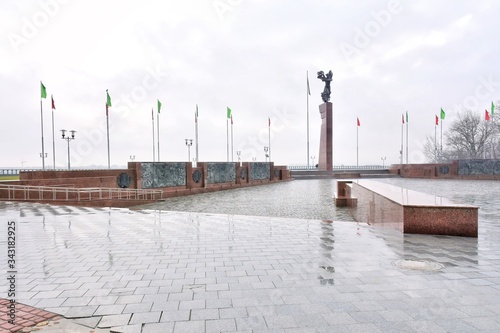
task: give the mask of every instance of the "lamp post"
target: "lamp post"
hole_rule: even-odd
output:
[[[241,151],[238,151],[236,152],[238,157],[238,163],[240,167],[241,165],[241,161],[240,163],[241,158],[240,160]]]
[[[130,155],[130,160],[133,162],[135,159],[135,155]]]
[[[269,150],[269,147],[268,146],[264,146],[265,158],[265,162],[267,162],[267,158],[270,156],[267,154]]]
[[[70,170],[70,141],[75,139],[75,135],[76,131],[74,130],[69,130],[62,129],[61,131],[62,135],[62,139],[67,141],[68,157],[68,170]],[[66,132],[70,132],[71,133],[70,135],[66,135]]]
[[[252,157],[252,161],[255,162],[256,162],[256,157]]]
[[[316,156],[311,156],[312,163],[312,167],[315,168],[315,164],[314,163]]]
[[[190,155],[190,149],[193,143],[193,140],[191,139],[185,139],[185,143],[188,149],[188,163],[191,160]]]
[[[45,159],[43,158],[47,158],[47,153],[39,153],[40,158]]]
[[[386,157],[381,157],[382,162],[382,164],[383,162],[382,167],[385,168],[385,163]]]

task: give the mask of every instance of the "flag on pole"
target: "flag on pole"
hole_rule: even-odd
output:
[[[440,117],[440,119],[444,120],[446,115],[445,111],[441,108]]]
[[[404,114],[402,114],[402,124],[405,124],[405,121]]]
[[[233,124],[233,119],[232,115],[230,115],[231,123],[232,126]]]
[[[107,101],[106,104],[108,107],[112,107],[111,98],[108,92],[108,90],[106,90],[107,97]]]
[[[310,91],[310,87],[308,77],[307,75],[307,91],[308,95],[311,95]]]
[[[44,100],[47,96],[46,87],[42,84],[44,83],[40,82],[41,84],[41,98],[44,98]]]
[[[161,108],[162,104],[159,100],[158,98],[157,102],[158,108],[158,113],[160,113]]]
[[[56,109],[53,97],[51,94],[51,101],[53,111],[55,109]]]
[[[486,121],[490,121],[490,116],[489,112],[485,109],[485,119]]]
[[[357,126],[360,127],[360,121],[358,117],[357,120]]]
[[[436,126],[439,125],[439,118],[436,114],[435,116],[435,124]]]
[[[408,113],[406,110],[406,122],[408,125]]]
[[[227,108],[227,118],[230,119],[231,117],[231,110],[228,106]]]
[[[108,117],[108,105],[107,102],[105,107],[106,109],[106,117]]]
[[[491,114],[493,117],[494,113],[495,106],[492,100],[491,107]]]

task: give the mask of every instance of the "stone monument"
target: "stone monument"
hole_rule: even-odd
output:
[[[333,110],[332,103],[329,101],[331,92],[330,83],[331,83],[333,74],[331,70],[325,75],[323,71],[319,71],[317,74],[318,79],[320,79],[325,82],[325,86],[321,96],[324,103],[319,105],[319,109],[322,121],[320,139],[320,148],[318,158],[318,170],[329,171],[333,171],[333,127],[332,123],[333,117]]]

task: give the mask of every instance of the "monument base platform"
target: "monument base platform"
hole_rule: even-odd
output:
[[[352,210],[355,221],[364,222],[374,225],[390,226],[408,234],[421,234],[478,237],[478,207],[455,203],[445,198],[410,190],[396,186],[369,180],[357,180],[355,181],[338,182],[338,189],[344,188],[345,198],[357,198],[357,204]],[[341,199],[338,204],[342,205],[343,201]]]

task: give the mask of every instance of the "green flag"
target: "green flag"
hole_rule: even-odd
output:
[[[110,94],[109,96],[108,90],[106,90],[107,96],[107,103],[106,103],[108,107],[111,107],[112,106],[111,99]]]
[[[445,111],[441,108],[440,119],[444,120],[446,115]]]
[[[231,110],[228,106],[227,108],[227,118],[230,119],[231,117]]]
[[[491,114],[493,117],[495,106],[492,100],[491,107]]]
[[[47,95],[46,89],[42,82],[40,82],[41,84],[41,98],[45,98],[44,99],[48,96]]]
[[[162,104],[159,100],[157,100],[158,108],[158,113],[160,113],[161,108]]]

